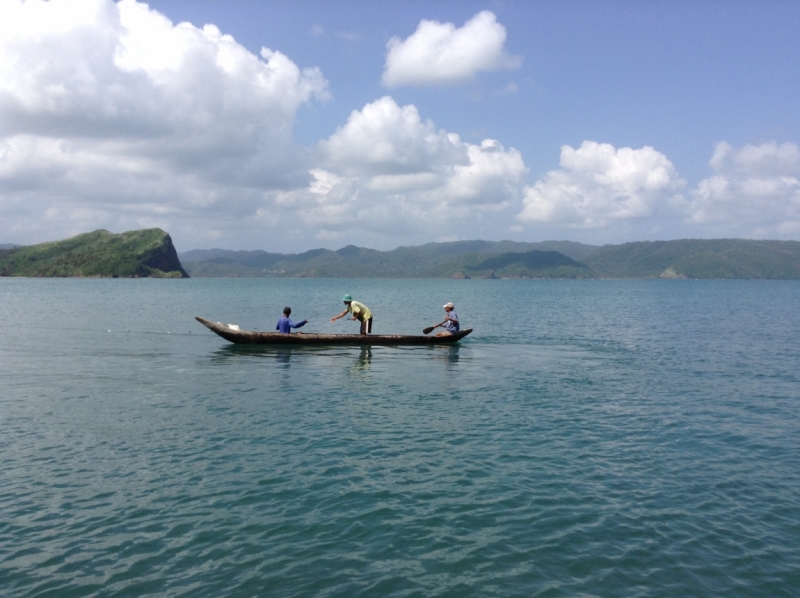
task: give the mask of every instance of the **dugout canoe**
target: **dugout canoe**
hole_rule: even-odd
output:
[[[300,333],[283,334],[278,332],[258,332],[232,329],[227,325],[210,321],[198,316],[196,320],[221,337],[233,343],[240,344],[319,345],[426,345],[449,344],[457,342],[472,332],[472,328],[467,328],[455,334],[441,337],[416,335],[385,335],[335,334]]]

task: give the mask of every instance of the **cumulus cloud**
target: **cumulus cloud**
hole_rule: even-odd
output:
[[[297,109],[306,102],[327,99],[327,83],[317,68],[301,69],[284,54],[264,47],[258,57],[210,24],[201,29],[187,23],[174,24],[161,14],[136,1],[0,0],[0,178],[4,191],[0,204],[0,213],[9,224],[4,233],[18,239],[21,229],[57,230],[60,234],[83,231],[99,226],[118,228],[158,225],[169,228],[177,213],[187,228],[200,228],[210,209],[235,217],[255,212],[264,192],[306,185],[308,164],[304,151],[292,142],[292,127]]]
[[[515,202],[526,168],[519,152],[490,139],[474,145],[422,118],[414,105],[399,106],[391,97],[381,98],[352,113],[346,123],[311,149],[296,146],[291,127],[302,104],[327,99],[327,83],[317,68],[302,69],[281,52],[265,48],[255,55],[211,25],[176,24],[137,0],[87,0],[77,3],[66,0],[0,0],[4,17],[0,23],[0,228],[4,240],[26,243],[59,238],[101,227],[117,231],[156,225],[169,231],[186,247],[207,246],[219,238],[226,244],[266,247],[271,236],[291,244],[291,238],[356,241],[384,246],[400,238],[423,240],[442,235],[468,236],[461,227],[481,220],[484,214],[508,211]]]
[[[506,54],[503,47],[506,39],[506,28],[497,21],[495,15],[488,10],[477,14],[459,29],[452,23],[422,20],[415,32],[405,40],[393,36],[386,45],[388,49],[382,82],[386,87],[440,85],[445,85],[468,81],[481,71],[494,71],[519,68],[521,58]]]
[[[412,105],[401,107],[388,95],[362,108],[352,112],[346,125],[340,128],[328,139],[319,143],[321,163],[327,167],[343,172],[349,176],[358,176],[376,174],[393,174],[416,173],[450,163],[466,163],[468,159],[466,147],[457,135],[437,130],[431,121],[423,122],[416,107]]]
[[[685,202],[680,192],[686,183],[678,175],[673,165],[663,154],[648,146],[639,149],[625,148],[616,149],[611,145],[585,140],[578,149],[566,145],[561,148],[560,169],[550,171],[533,185],[525,188],[522,211],[517,215],[519,221],[530,224],[549,224],[588,229],[604,228],[615,222],[646,218],[661,212],[668,212],[683,209]]]
[[[347,123],[317,146],[316,160],[320,167],[311,171],[314,178],[308,188],[279,195],[274,201],[284,209],[291,206],[306,223],[318,230],[320,237],[333,239],[352,231],[388,234],[415,234],[450,228],[485,213],[506,210],[517,196],[518,187],[527,170],[519,152],[512,148],[507,150],[496,140],[486,139],[479,145],[464,142],[457,134],[437,129],[431,121],[423,121],[414,105],[400,106],[389,96],[379,99],[352,113]]]
[[[715,175],[700,182],[693,191],[690,209],[690,222],[720,233],[759,237],[797,238],[800,233],[800,149],[796,144],[771,142],[758,145],[747,145],[737,150],[727,143],[722,142],[717,145],[709,164]]]

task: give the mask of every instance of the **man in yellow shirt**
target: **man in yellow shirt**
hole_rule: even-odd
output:
[[[359,320],[361,323],[360,334],[364,335],[371,333],[373,317],[371,312],[368,307],[361,303],[353,300],[350,294],[346,294],[343,298],[346,308],[343,312],[331,318],[331,322],[341,318],[350,312],[353,316],[350,320]]]

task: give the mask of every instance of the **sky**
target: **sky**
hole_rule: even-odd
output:
[[[103,228],[115,232],[158,226],[170,233],[179,251],[210,247],[291,252],[356,245],[385,250],[404,245],[471,239],[532,241],[569,240],[593,244],[686,238],[800,239],[800,2],[535,0],[391,2],[357,1],[155,0],[147,4],[133,0],[0,0],[0,243],[34,244]]]

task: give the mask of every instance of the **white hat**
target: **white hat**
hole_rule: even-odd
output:
[[[454,308],[454,304],[452,302],[448,302],[442,307],[447,308]]]

